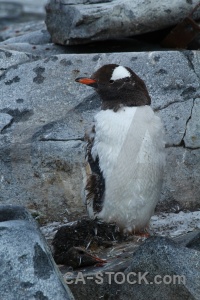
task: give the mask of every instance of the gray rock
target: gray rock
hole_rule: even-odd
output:
[[[164,126],[166,130],[166,142],[167,146],[180,145],[181,142],[184,136],[187,122],[191,116],[192,112],[193,104],[193,99],[190,99],[185,102],[176,102],[171,104],[171,105],[164,108],[159,111],[159,115],[163,122]]]
[[[46,28],[44,21],[34,21],[30,22],[26,22],[13,25],[8,25],[1,28],[0,25],[0,45],[1,49],[7,49],[14,50],[22,52],[26,52],[39,55],[43,57],[53,55],[65,53],[65,54],[84,53],[107,53],[118,52],[151,51],[160,50],[158,49],[164,50],[159,45],[155,45],[132,37],[130,38],[124,38],[109,40],[105,42],[96,43],[92,43],[84,45],[64,46],[59,45],[51,43],[51,37]],[[46,48],[50,48],[47,52]],[[36,47],[31,46],[35,45]]]
[[[10,2],[0,1],[0,19],[5,18],[15,18],[19,17],[23,10],[23,6],[19,3]]]
[[[174,241],[178,243],[179,245],[194,249],[200,251],[199,243],[200,239],[200,232],[199,230],[195,230],[195,231],[190,232],[184,235],[179,236],[174,239]],[[198,246],[198,250],[197,248]]]
[[[200,252],[194,250],[190,250],[184,247],[180,247],[168,239],[155,237],[147,240],[134,254],[132,263],[125,273],[134,272],[148,272],[147,279],[149,283],[154,281],[155,275],[160,275],[162,279],[166,278],[166,282],[172,280],[170,285],[164,282],[160,284],[145,284],[144,281],[142,285],[138,284],[134,285],[132,290],[128,284],[123,285],[121,292],[123,296],[121,299],[128,299],[128,296],[133,294],[136,295],[136,299],[157,299],[158,294],[162,295],[162,299],[198,299],[200,292]],[[181,277],[180,283],[174,281],[178,274]]]
[[[171,147],[167,148],[167,161],[165,170],[165,174],[161,198],[163,201],[166,199],[174,201],[174,200],[181,204],[182,208],[193,209],[195,210],[199,208],[199,198],[200,188],[198,183],[200,179],[200,163],[199,165],[200,157],[200,149],[188,149],[183,146],[175,147]]]
[[[35,222],[27,210],[19,206],[0,206],[0,230],[1,234],[0,255],[0,262],[1,266],[0,271],[1,282],[0,280],[1,300],[10,300],[17,299],[21,300],[30,299],[55,299],[59,300],[74,299],[68,287],[64,283],[60,273],[54,262],[49,249]]]
[[[53,43],[37,45],[34,45],[29,43],[23,42],[25,43],[15,43],[7,44],[7,40],[5,43],[1,44],[0,45],[0,50],[8,50],[15,51],[30,55],[39,56],[42,58],[60,54],[68,53],[67,49],[65,49],[65,47],[53,44]]]
[[[99,3],[97,4],[101,3],[104,3],[111,2],[114,0],[76,0],[76,4],[92,4]],[[64,3],[68,5],[73,5],[74,3],[74,1],[72,0],[65,0],[65,1]]]
[[[136,40],[132,38],[124,38],[107,41],[106,43],[95,43],[87,45],[65,46],[58,45],[51,42],[51,37],[46,28],[44,22],[28,22],[21,24],[16,24],[14,28],[12,25],[3,28],[0,32],[0,45],[0,49],[5,50],[9,50],[21,52],[34,55],[34,56],[47,57],[54,55],[60,54],[89,53],[119,52],[134,51],[142,50],[148,51],[155,50],[155,46],[141,41]]]
[[[19,6],[23,8],[21,10],[25,13],[40,14],[44,15],[44,7],[47,1],[45,0],[36,0],[33,2],[34,1],[24,0],[4,0],[0,0],[0,5],[4,6],[3,5],[4,2],[4,4],[5,9],[7,7],[13,7],[13,9],[17,9],[14,7]],[[11,13],[10,11],[9,15],[10,17],[13,12]]]
[[[192,238],[194,239],[192,239],[187,243],[187,247],[193,249],[200,251],[200,232],[199,232]]]
[[[19,34],[18,27],[17,23],[22,23],[39,20],[38,21],[44,20],[45,14],[44,5],[46,4],[46,0],[37,0],[33,1],[27,0],[0,0],[0,41],[6,39],[1,37],[1,35],[5,36],[4,32],[4,30],[7,34],[11,26],[13,28],[15,25],[15,36]],[[24,24],[24,27],[26,27],[26,24]],[[37,30],[36,27],[35,30]]]
[[[30,214],[27,209],[26,210],[23,206],[5,205],[6,206],[2,205],[0,207],[0,222],[5,222],[17,220],[21,220],[28,221],[32,223],[31,225],[36,229],[37,227],[37,225]]]
[[[199,122],[200,118],[200,98],[196,98],[198,99],[195,99],[193,107],[192,106],[193,112],[190,119],[188,121],[186,133],[184,139],[184,140],[186,147],[197,148],[199,148],[200,146],[200,126]]]
[[[87,45],[63,46],[53,43],[49,43],[45,44],[45,38],[43,34],[39,32],[37,32],[31,36],[33,38],[29,38],[27,34],[25,38],[20,36],[15,38],[9,39],[1,43],[0,44],[0,49],[5,50],[13,50],[21,52],[25,52],[30,54],[37,55],[43,57],[48,57],[53,55],[66,54],[72,54],[77,53],[75,54],[90,53],[98,53],[125,52],[132,52],[140,50],[141,51],[150,51],[155,50],[155,45],[147,44],[143,42],[132,39],[123,39],[107,41],[106,43],[94,43]],[[41,44],[32,44],[38,39]],[[18,40],[23,40],[23,42],[18,42]]]
[[[38,58],[31,54],[22,53],[15,51],[13,51],[9,49],[8,51],[0,49],[0,59],[1,65],[0,72],[0,76],[4,76],[3,75],[8,67],[14,67],[20,64],[22,64],[26,62],[31,62],[29,61],[34,60]]]
[[[199,207],[200,180],[199,159],[199,149],[192,149],[192,143],[184,144],[185,133],[190,121],[197,122],[197,118],[192,117],[196,110],[196,106],[193,107],[193,99],[199,98],[199,81],[200,73],[198,68],[199,52],[188,51],[184,52],[159,52],[111,54],[101,54],[59,55],[41,59],[40,57],[8,50],[2,50],[0,60],[5,68],[0,78],[1,99],[0,106],[0,113],[9,114],[13,121],[1,130],[0,138],[1,202],[5,204],[22,204],[33,210],[39,221],[73,220],[86,212],[81,200],[82,180],[82,169],[84,162],[84,133],[92,123],[93,117],[100,107],[100,101],[93,89],[76,83],[75,78],[82,75],[89,75],[101,66],[107,63],[118,63],[130,67],[145,80],[152,99],[152,106],[162,118],[165,126],[168,149],[166,172],[161,200],[175,200],[185,208]]]
[[[13,38],[6,39],[5,45],[17,43],[30,43],[31,45],[46,44],[47,44],[51,42],[51,38],[47,30],[43,29],[42,30],[38,30],[21,35],[16,37],[11,37]],[[3,43],[2,44],[3,46]]]
[[[3,128],[4,130],[6,126],[9,126],[13,119],[9,114],[1,113],[0,114],[0,132],[2,132]]]
[[[105,40],[120,37],[124,37],[136,35],[161,29],[177,24],[181,20],[186,17],[195,5],[198,4],[198,0],[190,1],[181,0],[177,1],[172,1],[166,0],[161,2],[151,1],[146,2],[126,0],[122,1],[118,0],[112,1],[78,1],[78,4],[73,5],[72,1],[60,0],[57,1],[49,0],[46,6],[46,22],[48,30],[52,37],[53,42],[64,45],[71,45],[87,43],[92,41]],[[199,18],[197,14],[195,18]]]
[[[35,22],[29,22],[27,25],[25,22],[24,28],[21,28],[21,24],[13,33],[13,27],[5,31],[7,32],[2,31],[3,34],[0,33],[0,39],[6,39],[6,40],[0,43],[0,49],[5,51],[9,50],[14,51],[21,52],[25,55],[27,54],[36,57],[38,56],[43,57],[47,57],[63,53],[69,53],[70,51],[64,47],[51,43],[51,39],[50,35],[46,29],[44,22],[39,22],[39,25]],[[5,38],[9,35],[14,36],[7,39]],[[38,28],[40,30],[35,30]],[[15,35],[17,31],[17,36]]]
[[[162,294],[162,299],[167,300],[171,299],[178,300],[190,300],[199,299],[200,289],[200,252],[180,246],[171,240],[166,238],[156,237],[150,237],[133,253],[133,257],[129,267],[124,270],[122,263],[122,268],[114,271],[110,270],[102,271],[101,269],[95,274],[91,272],[82,277],[78,273],[66,275],[67,282],[70,282],[70,287],[76,299],[97,299],[101,298],[108,299],[119,299],[125,300],[129,299],[144,300],[158,300]]]
[[[0,31],[0,41],[3,41],[12,38],[17,37],[31,33],[36,31],[36,32],[44,30],[46,30],[46,25],[45,27],[44,21],[40,21],[39,20],[35,21],[32,21],[15,24],[9,24],[9,26],[4,26]]]

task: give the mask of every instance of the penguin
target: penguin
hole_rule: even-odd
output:
[[[156,115],[151,107],[151,99],[145,84],[143,80],[133,72],[130,68],[115,64],[107,64],[98,69],[91,77],[78,77],[75,81],[88,86],[94,88],[102,100],[101,109],[94,117],[94,124],[87,142],[86,153],[86,174],[84,182],[84,201],[90,218],[94,219],[96,218],[107,223],[115,223],[123,233],[132,234],[141,234],[147,231],[150,219],[160,198],[165,162],[165,146],[163,125],[159,117]]]

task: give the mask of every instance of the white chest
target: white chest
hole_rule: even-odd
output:
[[[114,166],[117,163],[119,155],[124,144],[125,139],[127,139],[129,130],[137,108],[133,107],[131,108],[127,108],[121,109],[117,113],[112,110],[107,110],[99,112],[95,117],[95,127],[96,133],[94,146],[92,152],[94,158],[98,154],[100,161],[100,167],[104,174],[105,178],[107,174]]]
[[[108,222],[115,221],[121,227],[131,231],[136,228],[144,227],[151,216],[160,195],[161,180],[164,162],[164,147],[162,127],[160,120],[154,113],[149,106],[144,106],[140,107],[129,107],[121,108],[117,113],[110,110],[101,111],[95,117],[95,124],[96,132],[94,145],[92,151],[93,157],[99,156],[99,162],[101,170],[105,179],[105,186],[104,205],[99,217]]]

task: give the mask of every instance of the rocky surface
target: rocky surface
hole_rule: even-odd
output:
[[[103,64],[110,63],[118,63],[130,67],[144,79],[146,83],[152,98],[152,105],[162,119],[166,130],[167,158],[166,172],[161,200],[176,201],[184,208],[191,208],[196,209],[200,206],[199,191],[199,158],[200,154],[199,147],[198,125],[199,103],[199,51],[167,52],[95,54],[63,54],[43,58],[32,53],[27,53],[2,49],[0,43],[1,78],[0,83],[1,94],[0,111],[0,118],[1,132],[0,136],[1,176],[1,203],[8,204],[22,204],[29,208],[41,222],[71,220],[86,212],[81,200],[82,178],[82,168],[84,161],[84,133],[92,122],[95,112],[99,109],[100,101],[95,92],[90,88],[79,85],[74,81],[76,77],[83,75],[89,75]]]
[[[169,213],[163,212],[158,212],[151,218],[150,227],[150,231],[152,235],[167,237],[175,239],[182,239],[183,236],[188,236],[193,238],[200,229],[200,210],[191,212],[187,211],[188,212],[178,211]],[[53,239],[57,232],[61,227],[69,226],[72,223],[72,224],[77,221],[73,221],[75,222],[52,222],[39,227],[46,238],[49,244],[51,244]],[[185,246],[188,244],[185,241],[180,243]]]
[[[53,1],[55,0],[49,0],[46,6],[46,22],[48,30],[52,37],[53,42],[63,45],[71,45],[82,44],[94,41],[105,40],[113,38],[132,36],[165,28],[175,25],[181,20],[189,14],[194,6],[200,2],[198,0],[188,1],[183,0],[173,1],[165,0],[161,2],[157,1],[134,1],[130,0],[100,1],[93,0],[83,1],[79,1],[74,5],[73,1],[63,0]],[[194,17],[199,18],[198,13]]]
[[[91,43],[86,45],[64,46],[59,45],[53,43],[50,35],[43,21],[30,21],[30,22],[15,24],[14,26],[10,24],[1,28],[1,21],[0,24],[0,33],[1,49],[10,50],[21,52],[25,52],[31,54],[37,55],[41,57],[45,57],[54,55],[58,54],[89,53],[100,53],[121,52],[150,51],[161,48],[158,44],[158,42],[156,46],[152,43],[132,38],[124,38],[109,40],[105,42]]]
[[[18,23],[10,24],[6,26],[1,25],[0,30],[0,40],[2,41],[7,40],[11,38],[15,38],[20,36],[25,35],[31,43],[33,42],[32,40],[30,41],[29,35],[26,34],[31,34],[36,31],[37,32],[40,30],[46,30],[46,27],[43,20],[41,21],[33,21]],[[43,40],[42,43],[44,43]],[[24,41],[24,36],[23,39]]]
[[[200,232],[197,232],[199,233],[195,233],[197,234],[193,236],[189,242],[188,240],[187,247],[195,250],[200,251]]]
[[[148,299],[158,299],[157,295],[162,293],[164,299],[180,299],[184,300],[193,299],[198,299],[200,289],[199,282],[200,259],[199,244],[200,239],[198,230],[182,236],[180,236],[173,241],[170,239],[158,237],[151,237],[145,241],[134,236],[110,247],[103,249],[99,249],[98,256],[104,258],[107,262],[100,266],[83,267],[75,270],[63,266],[59,266],[63,276],[63,279],[53,260],[48,247],[36,223],[26,209],[20,206],[8,206],[0,206],[0,228],[1,232],[0,255],[1,266],[0,273],[2,279],[0,284],[2,300],[10,300],[15,299],[17,294],[17,299],[42,299],[49,300],[53,299],[60,300],[74,299],[73,294],[76,299],[98,299],[103,297],[106,299],[130,299],[134,294],[134,299]]]
[[[165,212],[155,214],[152,218],[150,223],[150,227],[153,234],[156,235],[165,237],[176,238],[179,236],[185,235],[190,232],[195,232],[195,231],[200,229],[200,211],[187,212],[179,211],[181,212],[171,213],[163,213]]]
[[[97,299],[101,298],[108,299],[132,299],[134,294],[134,299],[143,300],[150,299],[155,300],[162,295],[162,299],[168,300],[173,299],[178,300],[199,299],[200,287],[200,252],[193,249],[184,247],[169,239],[158,237],[151,237],[133,251],[132,259],[127,248],[124,254],[120,254],[129,257],[129,259],[118,258],[118,264],[116,261],[114,269],[112,265],[112,257],[110,257],[106,266],[98,268],[95,273],[93,269],[85,271],[83,270],[74,272],[69,271],[63,276],[70,287],[76,299]],[[127,268],[127,259],[129,266]]]
[[[36,56],[42,57],[46,57],[58,54],[67,53],[72,53],[64,47],[58,45],[52,44],[51,37],[46,28],[44,21],[32,21],[27,23],[21,23],[14,26],[10,25],[0,30],[1,49],[8,50],[6,49],[29,54]]]
[[[193,110],[194,108],[194,113],[192,113],[191,117],[192,118],[188,120],[188,123],[186,132],[184,140],[185,142],[186,147],[199,148],[200,146],[200,125],[198,121],[199,120],[200,112],[200,98],[197,98],[195,102],[194,103]]]
[[[58,269],[54,262],[49,249],[37,225],[31,216],[23,207],[17,206],[0,206],[0,237],[1,241],[0,246],[0,275],[1,279],[0,284],[1,296],[1,300],[26,299],[61,300],[74,299],[68,287],[66,286]]]
[[[130,267],[124,272],[127,274],[132,271],[136,273],[146,271],[148,272],[147,278],[148,282],[152,282],[157,274],[159,274],[163,280],[165,275],[168,283],[171,275],[172,281],[171,285],[164,282],[158,285],[153,283],[149,285],[144,283],[141,285],[137,284],[133,287],[136,289],[130,289],[130,285],[126,284],[124,285],[121,292],[123,296],[121,299],[128,299],[128,295],[137,294],[136,299],[147,299],[149,295],[153,295],[150,299],[156,299],[156,295],[162,294],[163,299],[198,299],[200,291],[199,278],[200,274],[199,269],[200,271],[199,258],[200,252],[183,248],[164,238],[153,238],[146,241],[146,242],[133,256],[133,260]],[[176,275],[183,276],[183,281],[179,284],[173,282],[173,278],[177,278]]]
[[[0,7],[1,9],[0,18],[14,18],[17,16],[19,19],[19,15],[15,12],[22,14],[33,14],[37,15],[35,17],[39,14],[43,16],[45,12],[44,7],[47,2],[47,0],[37,0],[33,1],[29,0],[0,0]],[[19,7],[21,8],[20,10],[18,9]]]

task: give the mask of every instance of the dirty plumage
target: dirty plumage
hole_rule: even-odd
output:
[[[89,216],[92,218],[97,218],[106,222],[114,222],[125,232],[131,232],[135,233],[140,231],[147,227],[156,205],[160,197],[165,160],[163,127],[158,116],[156,116],[150,106],[151,100],[144,82],[129,68],[113,64],[109,64],[102,67],[98,70],[89,78],[77,78],[76,81],[85,84],[94,88],[100,96],[102,100],[102,107],[101,111],[97,113],[94,119],[95,123],[95,127],[93,130],[93,137],[89,140],[87,148],[87,158],[85,192],[85,202]]]

